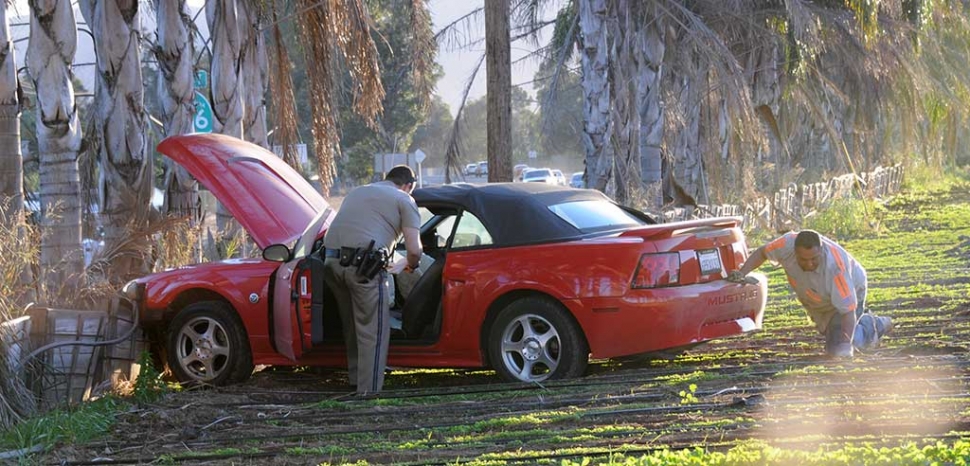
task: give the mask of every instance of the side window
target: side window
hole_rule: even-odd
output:
[[[492,244],[492,238],[480,220],[475,216],[468,212],[464,212],[460,218],[452,244],[452,248],[459,248],[479,246]]]
[[[438,248],[444,248],[448,237],[452,232],[456,216],[454,215],[448,215],[438,223],[435,229],[436,233],[437,245]]]

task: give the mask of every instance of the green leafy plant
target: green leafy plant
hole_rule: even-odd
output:
[[[680,400],[680,404],[695,404],[699,402],[695,395],[697,385],[693,383],[689,385],[687,390],[682,390],[679,392]]]
[[[159,371],[155,367],[150,352],[143,350],[139,357],[138,362],[141,368],[138,376],[135,381],[133,389],[133,398],[139,403],[149,403],[154,401],[161,397],[167,390],[166,386]]]

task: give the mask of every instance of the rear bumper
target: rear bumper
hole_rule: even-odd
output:
[[[677,347],[725,337],[735,336],[761,329],[767,296],[767,279],[763,274],[750,274],[758,279],[758,284],[737,284],[721,280],[708,283],[672,288],[645,290],[633,290],[623,297],[602,299],[584,303],[584,309],[576,314],[585,332],[593,358],[605,358],[631,355]]]

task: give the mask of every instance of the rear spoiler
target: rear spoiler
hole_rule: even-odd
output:
[[[628,230],[620,234],[619,237],[638,237],[646,239],[663,237],[668,238],[677,235],[691,232],[693,230],[719,228],[734,228],[740,226],[743,221],[742,217],[734,216],[729,217],[721,217],[701,219],[679,222],[652,225],[634,229]]]

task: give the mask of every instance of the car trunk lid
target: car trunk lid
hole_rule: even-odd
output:
[[[647,279],[650,274],[643,271],[644,267],[652,267],[654,276],[664,273],[677,275],[676,283],[681,285],[707,282],[724,278],[729,271],[739,268],[747,256],[747,248],[744,235],[740,228],[742,219],[738,217],[720,217],[716,218],[653,225],[624,231],[619,237],[639,237],[650,243],[651,247],[641,258],[638,269],[635,273],[634,281],[645,280],[655,283],[655,278]]]

